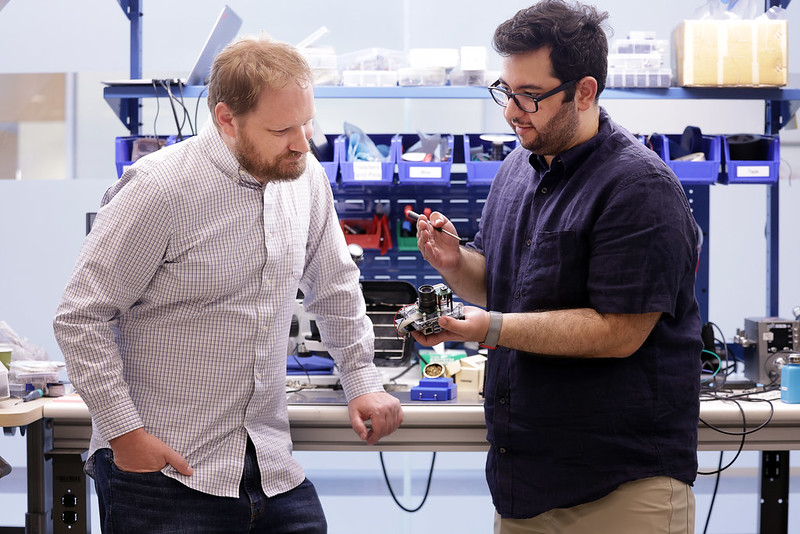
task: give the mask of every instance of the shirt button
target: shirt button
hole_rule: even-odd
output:
[[[529,239],[526,242],[526,244],[529,248],[532,244],[532,241],[533,240]]]
[[[256,373],[255,376],[258,380],[261,380],[262,378],[262,374],[260,373]]]
[[[268,326],[265,325],[261,327],[261,331],[263,332],[267,332],[269,330]]]
[[[505,405],[506,403],[506,399],[503,397],[501,397],[499,401],[501,405]]]
[[[546,187],[542,187],[540,190],[541,193],[543,194],[547,194],[548,190],[548,188]]]
[[[514,297],[515,299],[519,299],[520,297],[520,293],[518,290],[516,293],[515,291]]]
[[[501,454],[505,454],[507,452],[506,448],[502,447],[498,449],[498,452]]]

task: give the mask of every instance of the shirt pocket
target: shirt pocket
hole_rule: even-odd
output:
[[[525,310],[559,309],[581,307],[588,305],[586,287],[588,268],[588,247],[577,231],[543,231],[537,233],[531,248],[525,275]]]

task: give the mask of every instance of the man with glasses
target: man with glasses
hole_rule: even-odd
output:
[[[496,509],[495,533],[535,532],[639,534],[647,532],[694,532],[694,498],[690,487],[695,479],[701,342],[701,323],[693,288],[698,254],[696,226],[680,183],[659,157],[612,120],[598,102],[607,72],[607,41],[603,26],[608,15],[591,7],[558,0],[543,0],[498,26],[492,43],[503,58],[501,78],[488,88],[522,145],[506,158],[492,184],[474,241],[465,246],[432,228],[456,229],[440,212],[418,219],[418,245],[427,261],[436,268],[460,298],[482,308],[467,306],[465,320],[441,317],[442,333],[414,337],[427,346],[444,341],[478,341],[490,348],[485,387],[485,407],[490,449],[487,462],[487,479]]]

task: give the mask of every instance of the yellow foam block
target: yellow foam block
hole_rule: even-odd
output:
[[[788,25],[786,20],[759,20],[684,20],[673,32],[674,63],[676,83],[681,86],[733,86],[746,87],[785,86],[788,81]]]

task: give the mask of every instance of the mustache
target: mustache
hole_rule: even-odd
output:
[[[294,159],[305,155],[307,153],[296,151],[294,151],[290,150],[281,156],[281,159],[284,160]]]
[[[527,128],[533,128],[533,127],[532,123],[524,123],[515,118],[511,119],[510,123],[512,127],[518,127],[516,126]]]

